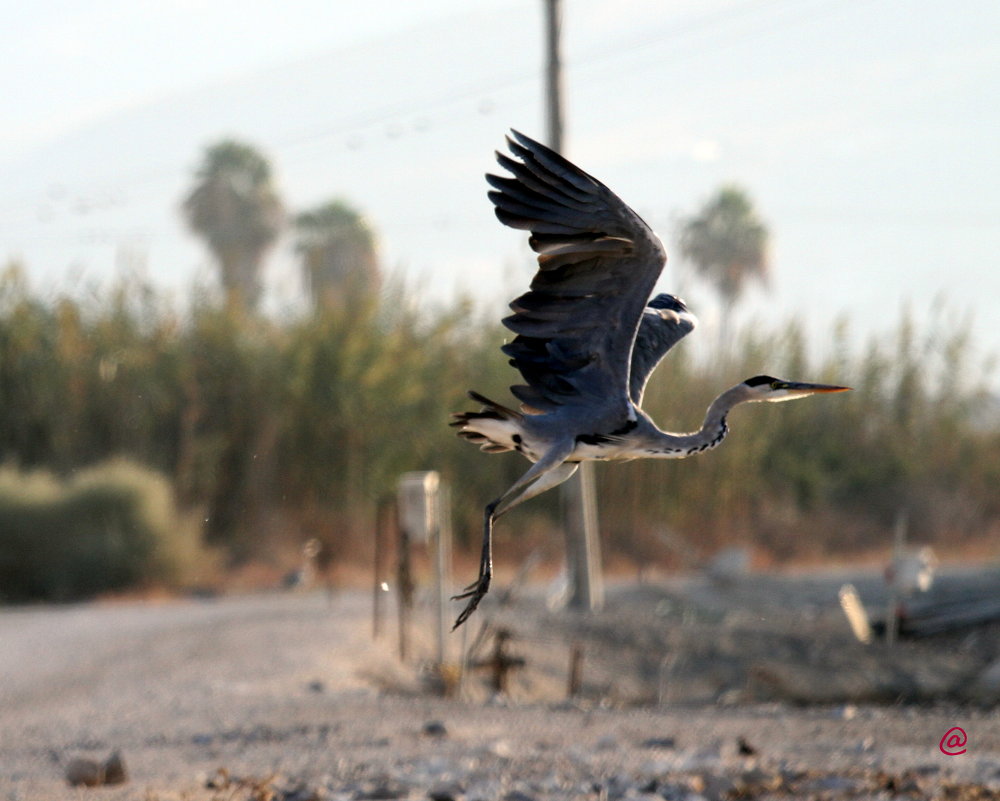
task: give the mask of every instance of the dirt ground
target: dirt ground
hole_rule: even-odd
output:
[[[421,605],[414,613],[409,660],[400,663],[391,593],[381,639],[373,641],[370,593],[314,591],[203,599],[7,609],[0,612],[0,799],[394,799],[543,801],[547,799],[843,799],[1000,799],[1000,722],[981,677],[1000,656],[1000,637],[992,625],[922,640],[864,646],[854,641],[837,606],[836,591],[848,577],[874,608],[885,602],[877,575],[755,574],[720,583],[701,575],[609,586],[605,610],[589,615],[548,609],[546,588],[533,587],[501,608],[493,597],[448,642],[448,666],[436,668],[430,610]],[[489,662],[499,628],[511,632],[505,655],[524,662],[509,672],[507,693],[495,694],[489,667],[470,667],[460,687],[454,682],[461,653],[481,637],[471,661]],[[102,761],[117,750],[126,764],[127,782],[102,788],[70,787],[64,776],[73,759]],[[578,691],[567,698],[572,651],[580,653]],[[944,738],[955,726],[967,733],[963,746]],[[969,581],[970,572],[955,572],[948,581]]]

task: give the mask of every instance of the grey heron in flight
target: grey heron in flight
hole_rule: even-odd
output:
[[[665,293],[649,298],[667,258],[661,242],[644,221],[606,186],[551,149],[514,130],[506,142],[514,158],[498,152],[497,161],[511,176],[486,175],[496,216],[504,225],[530,231],[529,245],[538,255],[538,269],[528,292],[509,304],[514,313],[502,321],[517,336],[501,349],[526,382],[510,389],[521,403],[520,410],[511,409],[473,392],[468,393],[483,409],[452,415],[459,434],[489,452],[518,451],[534,463],[509,489],[485,507],[479,578],[455,599],[469,599],[455,623],[456,629],[472,614],[489,589],[492,573],[492,531],[496,517],[568,479],[583,460],[629,460],[639,458],[685,458],[718,446],[728,432],[727,415],[736,404],[759,401],[786,401],[815,394],[846,391],[846,387],[783,380],[760,374],[726,390],[709,405],[700,431],[680,434],[661,431],[641,408],[642,396],[649,375],[669,349],[692,330],[696,322],[681,300]]]

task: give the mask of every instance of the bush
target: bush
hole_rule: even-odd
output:
[[[35,296],[15,269],[0,275],[0,461],[64,474],[113,457],[125,457],[158,470],[172,482],[180,508],[202,510],[205,540],[236,563],[269,553],[271,542],[320,538],[330,559],[370,559],[376,505],[393,494],[400,473],[435,468],[452,487],[457,551],[478,549],[483,506],[528,469],[518,453],[486,457],[446,428],[450,412],[472,408],[465,388],[511,404],[506,386],[521,381],[498,349],[511,333],[495,322],[496,303],[483,318],[468,301],[432,310],[407,288],[391,285],[378,297],[297,316],[255,317],[239,308],[198,300],[180,315],[143,284],[125,282],[117,290],[82,299]],[[726,544],[752,542],[782,558],[848,553],[889,544],[898,514],[907,514],[913,538],[943,549],[993,540],[1000,525],[1000,429],[989,363],[977,363],[976,349],[961,316],[937,301],[929,325],[921,329],[906,313],[895,327],[861,344],[846,319],[832,330],[824,362],[816,359],[799,322],[752,324],[734,333],[727,358],[715,358],[697,343],[712,339],[710,330],[694,334],[656,369],[643,406],[663,427],[680,432],[697,428],[711,399],[724,388],[757,373],[851,385],[855,392],[776,407],[762,404],[736,409],[729,422],[733,433],[719,450],[690,461],[597,465],[596,476],[607,552],[636,560],[661,552],[663,531],[705,555]],[[552,491],[513,511],[498,529],[499,538],[551,530],[558,543],[560,494]],[[19,565],[25,556],[10,557],[0,531],[0,558]],[[29,526],[33,539],[44,539],[38,520]]]
[[[47,472],[22,473],[9,467],[0,471],[0,599],[8,601],[46,600],[67,601],[115,590],[157,584],[175,586],[190,578],[197,565],[204,563],[199,530],[190,519],[185,519],[176,511],[169,482],[159,474],[125,460],[115,460],[81,471],[64,483]]]

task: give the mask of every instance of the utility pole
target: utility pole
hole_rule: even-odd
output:
[[[567,603],[573,608],[592,611],[602,608],[604,598],[596,501],[592,463],[582,462],[576,474],[563,485],[563,499],[567,565],[570,576],[570,596]],[[564,139],[561,46],[561,0],[543,0],[545,6],[546,28],[546,113],[548,145],[559,153],[564,151]]]
[[[561,0],[543,0],[545,5],[546,25],[546,114],[548,146],[561,153],[564,145],[563,136],[563,110],[561,47]]]

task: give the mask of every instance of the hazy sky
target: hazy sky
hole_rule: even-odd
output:
[[[82,288],[140,266],[156,283],[178,294],[212,275],[209,258],[184,227],[177,210],[205,144],[228,134],[249,140],[272,158],[281,191],[293,211],[342,195],[362,208],[380,234],[385,262],[442,299],[467,290],[503,302],[525,285],[532,270],[523,237],[500,226],[492,215],[482,178],[510,125],[542,138],[542,0],[316,2],[200,0],[43,2],[10,7],[0,34],[0,258],[24,261],[36,288]],[[742,313],[746,319],[798,314],[821,334],[843,313],[861,335],[892,329],[906,303],[922,321],[945,302],[938,326],[972,315],[975,337],[987,350],[1000,351],[1000,5],[993,0],[941,3],[934,0],[674,0],[564,0],[568,154],[622,195],[671,243],[673,224],[724,182],[742,183],[773,230],[774,286],[750,293]],[[276,249],[268,275],[272,306],[292,303],[300,292],[289,240]],[[674,257],[664,276],[663,289],[681,289],[708,328],[716,312],[713,295],[679,271]]]

